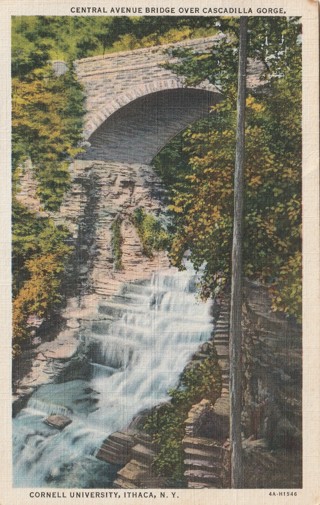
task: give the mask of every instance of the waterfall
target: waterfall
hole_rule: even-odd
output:
[[[50,384],[40,387],[32,396],[27,405],[13,421],[13,437],[14,483],[16,487],[50,486],[55,487],[111,487],[114,467],[96,459],[94,455],[105,438],[112,432],[126,427],[138,412],[168,400],[168,390],[176,385],[180,374],[200,343],[209,339],[213,329],[210,302],[201,302],[196,295],[197,278],[193,271],[188,270],[183,272],[161,272],[154,274],[150,280],[126,283],[117,295],[108,301],[101,301],[97,309],[98,315],[86,333],[85,338],[91,362],[92,373],[88,380],[73,380],[60,384]],[[62,432],[45,424],[44,419],[52,413],[63,413],[73,420]]]

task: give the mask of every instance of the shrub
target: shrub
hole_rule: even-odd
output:
[[[154,463],[155,470],[159,475],[167,477],[170,484],[176,484],[183,483],[184,477],[183,475],[184,467],[183,461],[184,457],[182,443],[185,432],[184,422],[192,406],[205,398],[214,403],[221,394],[221,371],[219,366],[215,348],[212,347],[208,356],[200,363],[196,361],[190,369],[186,369],[181,375],[179,383],[177,387],[169,391],[171,398],[171,402],[154,409],[148,417],[144,426],[147,432],[152,435],[153,442],[158,445],[158,450]]]
[[[122,244],[121,227],[122,220],[118,215],[111,225],[112,236],[111,242],[113,259],[114,270],[122,270],[123,267],[122,262],[122,252],[121,248]]]
[[[169,235],[163,227],[160,222],[154,215],[146,213],[143,208],[140,207],[134,210],[133,217],[133,223],[137,230],[142,244],[143,252],[146,256],[151,257],[153,256],[154,251],[164,250],[168,247],[169,241]]]

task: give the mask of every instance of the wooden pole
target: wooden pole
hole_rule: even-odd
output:
[[[239,42],[239,59],[238,82],[236,149],[234,183],[234,212],[232,258],[231,296],[230,319],[230,436],[231,458],[231,488],[243,488],[243,480],[242,442],[241,438],[242,382],[241,358],[242,338],[241,324],[242,314],[242,249],[244,182],[245,131],[246,73],[247,17],[240,17]]]

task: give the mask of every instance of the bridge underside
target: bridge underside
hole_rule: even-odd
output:
[[[131,102],[114,113],[93,133],[89,139],[91,147],[79,157],[86,160],[107,160],[128,163],[134,163],[149,164],[157,153],[166,145],[168,141],[193,122],[208,115],[211,106],[219,101],[220,95],[210,91],[192,88],[179,88],[156,92],[146,95]]]

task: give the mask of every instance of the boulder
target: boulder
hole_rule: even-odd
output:
[[[62,430],[67,426],[72,423],[72,420],[66,416],[62,415],[56,415],[54,414],[45,419],[44,422],[50,426],[51,426],[60,430]]]

